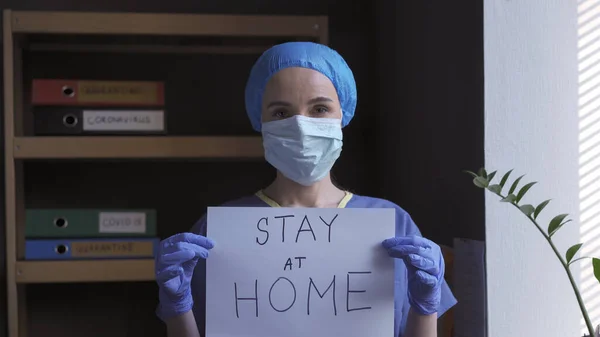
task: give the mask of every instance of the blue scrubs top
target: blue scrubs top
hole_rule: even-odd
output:
[[[339,203],[338,208],[394,208],[396,212],[396,225],[395,232],[396,236],[408,236],[415,235],[422,236],[418,228],[407,212],[397,205],[389,201],[382,199],[358,195],[347,192],[346,197]],[[395,296],[394,323],[395,331],[394,336],[403,337],[406,326],[407,318],[410,307],[407,294],[408,290],[407,271],[406,267],[401,259],[395,259]],[[194,300],[193,312],[199,327],[204,326],[205,288],[205,262],[201,258],[194,272],[192,283],[192,293]],[[281,207],[275,202],[260,191],[253,195],[222,204],[223,207]],[[445,280],[441,292],[441,301],[438,313],[439,318],[448,310],[458,303]],[[206,214],[193,226],[191,231],[197,234],[206,235]]]

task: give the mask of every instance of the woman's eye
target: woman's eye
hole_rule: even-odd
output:
[[[324,113],[328,112],[328,109],[325,107],[317,107],[316,106],[315,111],[320,114],[324,114]]]
[[[285,118],[286,114],[286,112],[281,110],[278,110],[273,112],[273,116],[279,118]]]

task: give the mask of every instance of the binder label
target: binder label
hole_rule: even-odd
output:
[[[79,242],[74,242],[70,245],[72,250],[71,255],[73,257],[97,257],[120,256],[153,256],[153,248],[154,242],[131,241],[113,242],[108,241],[104,242],[92,241],[88,242],[83,241]]]
[[[146,233],[146,214],[142,212],[99,212],[99,233]]]
[[[82,126],[84,131],[164,131],[164,111],[160,110],[83,110],[83,122]]]
[[[140,103],[155,104],[158,100],[158,83],[154,82],[120,81],[78,81],[78,97],[80,102],[95,102],[100,101],[118,103]]]

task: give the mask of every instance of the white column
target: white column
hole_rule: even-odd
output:
[[[557,233],[554,239],[561,253],[581,240],[582,220],[580,216],[580,173],[580,86],[578,37],[578,5],[586,2],[600,4],[599,0],[485,0],[484,12],[485,104],[485,160],[487,169],[497,169],[502,173],[510,169],[515,169],[510,182],[522,174],[526,174],[521,185],[531,181],[539,181],[522,201],[536,205],[546,199],[553,199],[538,219],[545,230],[552,216],[568,212],[573,220]],[[488,319],[489,337],[526,337],[533,336],[556,337],[578,337],[583,330],[580,311],[565,273],[546,241],[529,221],[512,206],[501,203],[491,193],[486,193],[486,216]],[[576,265],[574,271],[577,278],[582,276]]]

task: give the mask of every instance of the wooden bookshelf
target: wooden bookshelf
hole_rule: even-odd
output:
[[[56,44],[32,43],[26,49],[36,51],[54,51],[77,52],[92,52],[115,53],[157,53],[166,54],[170,53],[187,54],[242,54],[259,53],[265,50],[266,46],[179,46],[135,45],[119,44],[105,45],[81,44]]]
[[[50,12],[42,11],[13,11],[10,15],[11,30],[15,33],[76,34],[129,34],[152,35],[183,35],[206,36],[247,36],[251,37],[264,36],[277,36],[290,37],[297,36],[322,38],[322,44],[327,34],[327,18],[322,16],[290,16],[247,15],[183,14],[125,13]]]
[[[21,284],[32,283],[62,283],[85,282],[111,282],[134,281],[150,281],[155,279],[154,270],[154,259],[133,259],[131,260],[117,260],[67,261],[18,261],[16,264],[16,282]]]
[[[251,158],[263,158],[262,138],[253,136],[239,137],[232,136],[228,137],[178,137],[160,136],[158,137],[25,137],[14,137],[13,142],[13,157],[17,159],[66,159],[89,158]]]
[[[231,55],[258,54],[275,43],[285,40],[313,40],[324,44],[328,43],[328,17],[313,16],[236,15],[130,13],[106,13],[3,10],[4,127],[5,147],[5,215],[8,317],[8,337],[29,337],[28,309],[25,296],[27,288],[36,284],[73,283],[132,282],[154,280],[154,260],[82,260],[32,261],[24,259],[25,173],[24,166],[30,161],[38,163],[45,160],[66,159],[72,161],[88,159],[134,158],[175,159],[227,159],[235,162],[260,159],[264,156],[260,136],[217,136],[213,135],[183,136],[168,135],[154,136],[36,136],[31,134],[31,120],[24,77],[23,52],[39,51],[48,52],[134,54],[138,57],[151,54],[226,54]],[[227,43],[206,45],[179,43],[182,37],[192,39],[223,38]],[[127,38],[133,36],[157,38],[158,43],[128,43]],[[115,37],[118,42],[109,44],[95,38],[105,36]],[[160,44],[166,38],[176,40],[171,44]],[[72,37],[82,38],[74,44]],[[246,45],[244,39],[254,41]]]

